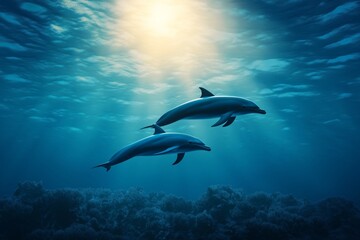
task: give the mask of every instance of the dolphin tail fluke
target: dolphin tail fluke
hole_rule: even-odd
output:
[[[151,124],[153,125],[146,126],[140,129],[153,128],[154,128],[155,132],[154,130],[154,135],[156,134],[165,133],[165,132],[161,127],[156,124]]]
[[[153,125],[149,125],[141,128],[139,129],[142,130],[148,128],[153,128],[155,124],[151,124]]]
[[[109,171],[111,167],[110,163],[108,162],[106,163],[105,163],[92,167],[95,168],[102,167],[106,168],[106,171]]]

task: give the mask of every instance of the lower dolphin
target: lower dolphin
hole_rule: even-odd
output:
[[[164,126],[175,122],[182,119],[197,119],[220,118],[212,127],[218,126],[223,124],[223,127],[226,127],[232,124],[237,116],[240,115],[252,113],[266,114],[265,110],[260,109],[256,104],[249,100],[240,97],[230,96],[216,96],[204,88],[200,87],[201,93],[201,97],[187,102],[180,105],[167,112],[160,117],[156,124],[160,126]]]
[[[154,135],[144,138],[138,141],[126,146],[113,155],[109,161],[105,163],[95,166],[96,167],[104,167],[108,172],[112,166],[118,164],[136,156],[153,156],[167,154],[177,154],[177,158],[173,165],[177,164],[183,159],[186,152],[194,151],[199,150],[211,151],[211,148],[207,146],[200,140],[192,136],[186,134],[176,133],[167,133],[160,127],[154,124],[143,128],[148,128],[150,127],[155,129]]]

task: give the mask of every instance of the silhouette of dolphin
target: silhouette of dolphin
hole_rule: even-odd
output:
[[[93,168],[100,167],[104,167],[108,172],[112,166],[118,164],[136,156],[153,156],[166,154],[177,153],[177,158],[173,165],[177,164],[183,159],[186,152],[194,151],[199,150],[211,151],[211,148],[207,146],[200,140],[192,136],[186,134],[176,133],[167,133],[160,127],[154,124],[143,128],[155,128],[154,135],[142,139],[124,147],[111,157],[111,159],[107,162],[96,166]]]
[[[233,123],[237,115],[241,115],[251,113],[255,113],[266,114],[265,110],[260,109],[255,103],[246,99],[240,97],[230,96],[216,96],[204,88],[200,87],[201,93],[201,97],[184,103],[174,108],[162,115],[156,123],[159,126],[164,126],[175,122],[182,119],[201,119],[214,118],[221,117],[212,127],[218,126],[224,124],[223,127],[227,127]]]

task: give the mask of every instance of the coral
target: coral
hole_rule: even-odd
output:
[[[246,195],[237,190],[227,186],[215,186],[209,187],[205,194],[197,201],[189,201],[179,197],[162,193],[145,193],[142,189],[132,188],[126,191],[113,191],[102,189],[69,189],[45,190],[40,183],[24,182],[19,185],[12,196],[0,198],[0,239],[24,239],[28,240],[37,239],[120,239],[124,240],[133,239],[242,239],[246,240],[259,239],[360,239],[360,218],[359,209],[351,202],[341,198],[331,198],[315,203],[308,202],[290,195],[259,193]]]

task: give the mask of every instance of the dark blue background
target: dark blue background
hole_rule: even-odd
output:
[[[167,73],[163,78],[145,80],[139,76],[139,63],[130,56],[132,48],[112,46],[114,36],[108,26],[117,16],[111,6],[116,3],[107,0],[90,3],[81,0],[74,5],[64,2],[30,0],[26,1],[5,0],[0,2],[0,162],[0,194],[11,193],[18,182],[26,180],[42,181],[46,188],[73,187],[98,187],[126,189],[131,186],[139,186],[148,191],[162,191],[193,199],[199,197],[210,184],[228,184],[248,192],[261,191],[290,193],[303,198],[318,199],[330,196],[343,196],[360,203],[359,161],[360,157],[360,112],[359,108],[360,72],[360,34],[359,1],[316,1],[308,0],[268,1],[208,1],[209,11],[219,10],[223,17],[224,25],[209,24],[208,28],[220,38],[214,40],[222,59],[206,59],[214,65],[203,66],[190,81],[184,82],[177,74]],[[132,159],[113,168],[108,172],[91,167],[106,161],[120,148],[152,133],[138,129],[152,123],[167,110],[183,102],[200,96],[198,86],[206,87],[215,94],[243,96],[252,100],[268,112],[266,116],[252,115],[238,117],[234,124],[227,128],[210,128],[217,119],[198,121],[181,121],[165,128],[165,130],[189,133],[199,138],[212,147],[213,152],[196,152],[187,154],[181,164],[172,167],[175,156],[141,157]]]

